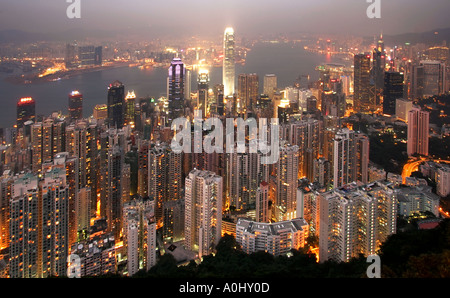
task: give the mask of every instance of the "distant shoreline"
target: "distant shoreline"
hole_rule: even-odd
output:
[[[18,85],[23,85],[38,84],[63,80],[69,79],[76,76],[84,74],[116,68],[127,67],[132,63],[128,62],[114,62],[113,64],[94,67],[90,67],[81,69],[73,69],[65,71],[61,71],[44,77],[39,77],[35,74],[31,75],[27,75],[7,77],[3,80],[11,84]]]

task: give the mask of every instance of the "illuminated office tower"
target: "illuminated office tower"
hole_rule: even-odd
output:
[[[435,47],[431,47],[425,51],[426,56],[427,54],[428,60],[437,60],[445,63],[449,60],[450,56],[449,47],[445,46],[433,46]]]
[[[136,99],[136,95],[134,91],[130,92],[128,92],[125,98],[125,124],[128,125],[133,125],[135,121],[135,111]]]
[[[163,143],[164,144],[157,144],[151,147],[148,154],[149,161],[148,162],[148,195],[155,199],[155,216],[158,226],[161,227],[164,221],[164,204],[170,201],[175,201],[181,198],[182,182],[182,154],[173,152],[170,147]]]
[[[9,229],[10,211],[11,189],[13,181],[13,174],[9,171],[5,171],[0,178],[0,249],[4,249],[9,247]]]
[[[79,173],[79,177],[78,181],[79,183],[78,187],[81,189],[87,185],[86,181],[87,173],[87,160],[88,156],[87,153],[88,149],[87,142],[87,138],[88,134],[87,129],[87,123],[83,122],[71,125],[66,128],[66,150],[70,155],[78,157],[79,161],[79,169],[76,171]]]
[[[192,85],[192,72],[190,69],[186,69],[185,76],[184,92],[184,96],[186,100],[190,100],[191,99]]]
[[[354,111],[364,113],[370,112],[372,109],[372,105],[370,91],[370,67],[371,57],[369,53],[363,54],[358,54],[354,56],[354,97],[353,101]]]
[[[188,250],[197,251],[200,258],[213,252],[221,237],[222,207],[222,177],[218,176],[212,172],[206,171],[202,171],[194,169],[189,174],[185,182],[185,245]]]
[[[295,145],[290,145],[286,144],[280,146],[280,156],[275,166],[275,179],[275,217],[277,221],[281,221],[290,220],[296,218],[296,210],[297,208],[296,203],[297,189],[298,185],[299,147]]]
[[[112,232],[116,240],[120,239],[120,235],[122,227],[122,213],[123,203],[122,199],[123,189],[122,190],[123,176],[124,154],[122,148],[118,145],[112,145],[108,151],[108,177],[106,204],[106,211],[109,231]]]
[[[168,102],[169,116],[168,123],[169,125],[175,119],[182,117],[184,117],[185,87],[186,82],[185,81],[186,69],[184,64],[180,58],[174,58],[168,70]]]
[[[372,61],[373,59],[371,71],[370,77],[371,75],[371,88],[372,108],[372,112],[384,107],[380,106],[382,105],[381,99],[383,95],[383,92],[385,77],[386,53],[384,51],[384,46],[380,46],[372,52]]]
[[[94,48],[94,65],[99,66],[101,66],[103,63],[103,47],[101,46],[99,46]]]
[[[287,124],[281,125],[281,138],[291,144],[298,146],[299,152],[298,168],[299,170],[298,177],[307,177],[311,179],[314,159],[316,159],[320,152],[321,127],[322,125],[320,121],[313,119],[309,119]]]
[[[126,245],[127,251],[127,264],[128,276],[132,276],[139,271],[139,214],[132,214],[134,215],[129,214],[127,217],[127,233],[126,231],[127,239]]]
[[[94,119],[98,120],[102,120],[107,119],[108,115],[108,106],[105,104],[99,104],[94,107],[93,114]]]
[[[320,157],[320,158],[314,160],[313,171],[313,176],[315,178],[311,181],[318,183],[319,186],[327,188],[330,186],[331,182],[331,165],[329,161],[325,158],[324,157]]]
[[[206,118],[208,111],[208,94],[209,86],[208,88],[209,78],[209,72],[206,70],[201,70],[199,71],[198,80],[198,94],[197,109],[201,111],[202,111],[202,118]]]
[[[223,77],[224,93],[224,97],[233,97],[235,90],[235,37],[233,28],[229,27],[230,28],[226,28],[224,35],[224,41],[223,46],[224,50],[223,67]]]
[[[178,199],[165,202],[163,206],[163,218],[164,216],[163,225],[163,239],[175,242],[182,240],[184,240],[184,234],[185,206],[184,199]]]
[[[56,169],[65,170],[66,175],[65,179],[68,190],[68,241],[69,247],[77,241],[78,233],[78,214],[81,214],[77,210],[80,201],[79,192],[80,188],[79,183],[79,161],[78,157],[69,155],[70,154],[66,152],[62,152],[57,154],[54,158],[53,162],[45,163],[42,165],[43,173]]]
[[[111,219],[111,211],[117,216],[120,212],[118,209],[120,205],[119,199],[122,197],[123,191],[121,183],[122,177],[122,166],[124,162],[125,133],[122,129],[110,129],[101,133],[98,140],[98,157],[99,157],[97,165],[98,170],[96,171],[97,177],[97,197],[96,202],[99,204],[100,216],[106,218]],[[113,220],[117,217],[113,216]],[[120,184],[120,189],[117,188]],[[110,224],[108,227],[112,228]],[[114,238],[119,241],[117,237]]]
[[[396,115],[397,119],[398,119],[407,123],[408,123],[408,118],[409,112],[413,107],[413,101],[408,99],[400,98],[396,100]]]
[[[260,152],[254,153],[249,153],[249,146],[246,146],[244,153],[237,153],[237,147],[235,147],[233,153],[228,153],[226,157],[226,198],[227,196],[229,206],[233,206],[238,210],[246,210],[255,208],[257,194],[257,190],[261,182],[265,181],[269,181],[269,169],[268,165],[263,165],[261,159],[264,155]]]
[[[436,178],[436,182],[437,188],[436,190],[438,195],[442,197],[447,197],[450,193],[450,166],[447,165],[443,165],[437,169]]]
[[[78,91],[72,91],[69,95],[68,100],[68,104],[69,120],[72,122],[82,119],[83,115],[83,95]]]
[[[430,114],[428,111],[424,111],[419,108],[415,106],[409,111],[408,116],[408,122],[407,145],[407,152],[409,157],[417,153],[418,154],[426,156],[428,155],[429,145],[429,120]]]
[[[356,181],[357,175],[357,151],[355,137],[355,132],[346,128],[338,130],[333,140],[333,158],[332,162],[333,170],[333,187],[337,188],[352,182]]]
[[[32,98],[28,97],[29,98],[21,98],[17,104],[17,119],[16,124],[18,129],[22,128],[24,125],[24,123],[30,120],[35,121],[36,114],[35,109],[35,102]]]
[[[138,270],[145,269],[147,270],[155,264],[156,242],[156,224],[154,220],[154,205],[155,201],[148,197],[144,197],[137,196],[124,204],[123,211],[123,219],[124,225],[123,242],[126,249],[128,271],[128,275],[131,276],[135,274]]]
[[[355,133],[356,151],[356,181],[359,181],[365,184],[368,183],[369,177],[368,178],[369,168],[369,140],[368,136],[362,133]]]
[[[293,249],[297,250],[304,246],[308,237],[308,223],[302,218],[298,218],[281,222],[271,223],[265,223],[255,222],[240,218],[236,225],[236,242],[241,246],[243,251],[248,254],[254,253],[259,251],[263,251],[274,256],[286,255],[288,253]]]
[[[269,96],[269,99],[272,99],[273,97],[274,92],[276,91],[278,87],[277,80],[277,76],[273,74],[268,74],[264,76],[263,89],[263,93],[268,96]]]
[[[158,226],[161,227],[163,223],[163,205],[167,198],[167,183],[168,179],[167,162],[167,153],[164,146],[155,146],[150,149],[148,155],[148,195],[155,199],[155,216]]]
[[[75,124],[72,124],[66,127],[66,151],[69,155],[77,157],[79,160],[78,165],[78,169],[76,172],[78,175],[78,183],[77,187],[80,189],[88,186],[91,190],[91,210],[96,210],[96,200],[98,185],[98,180],[97,175],[99,162],[97,141],[99,140],[97,125],[93,123],[91,124],[85,121],[80,121]]]
[[[257,222],[268,223],[270,219],[269,216],[269,185],[267,182],[263,181],[264,182],[261,182],[257,190],[256,195],[256,217],[255,221]]]
[[[45,277],[54,276],[65,276],[67,268],[68,244],[68,188],[66,184],[66,176],[65,169],[55,168],[46,172],[42,179],[30,173],[20,175],[14,183],[12,189],[12,198],[10,204],[10,260],[9,264],[10,270],[10,277],[15,278]]]
[[[417,65],[413,65],[412,76],[412,91],[413,99],[419,99],[429,97],[436,95],[441,95],[447,91],[446,80],[446,64],[442,62],[438,61],[427,60],[423,60]]]
[[[39,234],[38,228],[41,221],[39,214],[39,196],[38,177],[28,173],[20,176],[13,184],[10,205],[10,220],[9,275],[12,278],[34,278],[38,277],[38,246],[40,242],[38,238]]]
[[[87,45],[89,46],[81,46],[77,49],[79,49],[79,54],[78,54],[81,66],[90,66],[95,65],[95,59],[96,61],[95,55],[96,57],[95,47],[91,45]]]
[[[397,204],[397,198],[392,185],[390,182],[374,182],[376,183],[365,185],[352,183],[325,193],[320,193],[318,198],[320,209],[319,258],[321,262],[332,260],[340,262],[348,262],[352,257],[357,257],[361,254],[365,256],[375,254],[390,235],[394,234],[396,230]]]
[[[33,174],[41,171],[42,159],[42,123],[36,123],[31,126],[31,134],[32,159],[31,161]]]
[[[108,113],[107,120],[109,127],[120,129],[124,126],[125,102],[125,95],[124,86],[120,81],[115,81],[109,85],[108,90],[107,108]]]
[[[73,45],[68,43],[67,45],[66,43],[65,58],[65,67],[68,69],[73,68],[77,66],[77,60],[76,45]]]
[[[65,126],[64,122],[58,122],[53,119],[49,118],[41,122],[36,123],[31,126],[31,136],[32,158],[32,171],[36,173],[41,171],[42,163],[52,161],[54,156],[58,153],[65,151],[65,145],[64,141],[65,137]]]
[[[383,110],[383,114],[391,115],[391,116],[395,115],[396,101],[398,99],[403,98],[404,90],[403,91],[404,86],[403,81],[404,81],[404,77],[403,73],[397,72],[386,72],[384,77]]]
[[[140,196],[145,197],[148,195],[148,184],[149,180],[148,177],[149,172],[148,168],[149,160],[148,156],[149,152],[149,140],[138,140],[138,150],[137,148],[138,154],[138,181],[137,192]]]
[[[256,105],[259,93],[259,78],[257,74],[240,74],[238,77],[238,87],[237,91],[239,102],[240,110],[242,111],[249,110],[253,109]]]
[[[38,228],[42,229],[40,242],[40,254],[38,251],[38,259],[41,254],[42,258],[38,263],[38,271],[42,277],[57,276],[65,276],[67,273],[67,260],[69,249],[69,190],[66,181],[66,173],[65,169],[55,168],[50,171],[46,172],[40,188],[41,196],[41,215],[42,225]]]
[[[91,210],[90,212],[91,202],[91,189],[86,187],[80,189],[75,203],[75,208],[76,228],[77,232],[80,231],[89,231],[90,226]]]

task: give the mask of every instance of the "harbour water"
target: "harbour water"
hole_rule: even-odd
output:
[[[85,117],[90,116],[95,105],[106,103],[107,97],[107,86],[117,79],[125,85],[126,91],[134,90],[138,98],[145,97],[151,97],[158,98],[167,94],[167,69],[163,68],[143,69],[136,67],[121,67],[86,73],[59,81],[24,85],[17,85],[9,83],[4,80],[8,74],[0,73],[0,127],[10,127],[15,124],[16,114],[16,102],[23,97],[33,97],[36,102],[36,114],[46,116],[55,111],[67,112],[68,94],[74,90],[79,90],[83,95],[83,113]],[[305,51],[302,43],[257,43],[248,54],[245,65],[236,65],[236,76],[241,73],[255,73],[259,75],[260,81],[260,92],[262,92],[264,74],[277,74],[279,88],[290,86],[300,77],[306,85],[306,76],[310,76],[310,80],[317,79],[318,75],[315,70],[316,66],[326,61],[325,57]],[[221,83],[222,77],[222,68],[217,67],[210,70],[210,86]],[[195,71],[192,75],[192,90],[196,91],[195,80],[196,76]]]

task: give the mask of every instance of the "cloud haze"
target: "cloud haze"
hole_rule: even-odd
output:
[[[128,28],[151,28],[163,34],[215,35],[227,26],[233,26],[240,32],[246,34],[256,34],[286,32],[324,32],[337,33],[341,32],[362,35],[371,35],[382,31],[388,34],[397,34],[411,32],[421,32],[438,28],[450,27],[447,15],[450,7],[450,0],[381,0],[382,12],[381,20],[367,19],[366,10],[369,5],[365,0],[234,0],[221,1],[201,0],[127,0],[81,0],[81,20],[69,20],[66,15],[66,10],[69,5],[65,0],[0,0],[0,29],[16,29],[34,32],[55,32],[73,29],[100,30],[118,30]]]

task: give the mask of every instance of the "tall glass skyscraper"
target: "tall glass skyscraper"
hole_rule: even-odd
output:
[[[185,78],[186,70],[184,64],[180,58],[174,58],[168,71],[168,91],[169,113],[168,125],[175,119],[184,116],[185,82]]]
[[[224,35],[224,48],[223,71],[223,77],[224,93],[224,97],[233,96],[235,89],[235,42],[234,29],[230,27],[226,29]]]
[[[69,95],[68,104],[68,108],[70,121],[73,121],[82,119],[83,107],[83,98],[82,94],[78,91],[72,91]]]
[[[30,120],[34,121],[36,116],[35,109],[35,101],[30,97],[26,97],[28,98],[21,98],[17,104],[17,119],[16,123],[18,128],[19,128],[23,127],[24,123]]]
[[[115,127],[120,130],[124,124],[124,115],[125,95],[124,86],[120,81],[116,81],[109,85],[108,92],[108,123],[110,127]]]

